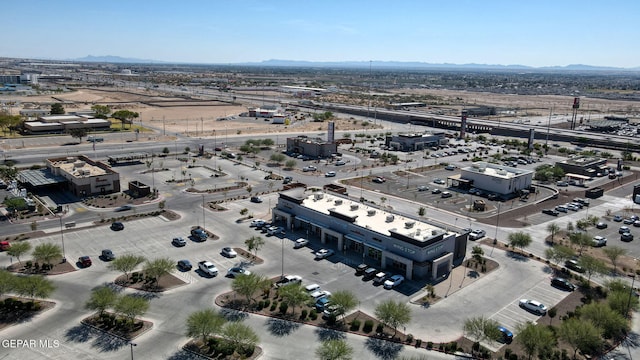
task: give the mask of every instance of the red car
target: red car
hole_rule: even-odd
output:
[[[92,265],[92,262],[89,256],[82,256],[78,259],[78,263],[79,263],[81,267],[88,267]]]
[[[8,250],[11,246],[9,242],[10,241],[0,241],[0,251],[4,251]]]

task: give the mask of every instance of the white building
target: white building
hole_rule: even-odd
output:
[[[450,179],[459,181],[463,183],[467,182],[469,186],[491,193],[502,195],[507,195],[517,193],[522,190],[531,188],[534,171],[525,169],[521,169],[483,162],[474,162],[470,167],[461,168],[461,174],[457,177],[450,177]]]

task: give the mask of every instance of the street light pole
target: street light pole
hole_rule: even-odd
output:
[[[202,207],[203,223],[203,229],[206,229],[205,224],[205,204],[204,193],[202,196]]]
[[[281,240],[281,253],[282,257],[281,266],[281,279],[284,279],[284,237],[282,237]]]
[[[62,248],[63,258],[63,262],[66,262],[66,258],[64,242],[63,224],[62,221],[62,213],[59,218],[60,224],[60,231]]]
[[[136,346],[137,346],[137,344],[130,342],[129,345],[130,345],[131,353],[131,360],[135,359],[134,358],[133,351],[133,347]]]

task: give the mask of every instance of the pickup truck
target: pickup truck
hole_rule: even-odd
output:
[[[200,261],[198,264],[198,268],[205,274],[209,276],[217,276],[218,272],[218,270],[214,264],[212,262],[208,261]]]

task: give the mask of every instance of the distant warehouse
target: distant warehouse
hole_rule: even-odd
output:
[[[33,121],[27,121],[24,123],[23,130],[26,134],[42,134],[65,133],[72,129],[81,128],[85,128],[92,131],[103,130],[109,130],[111,125],[109,120],[94,118],[88,115],[50,115],[48,116],[41,116]]]

